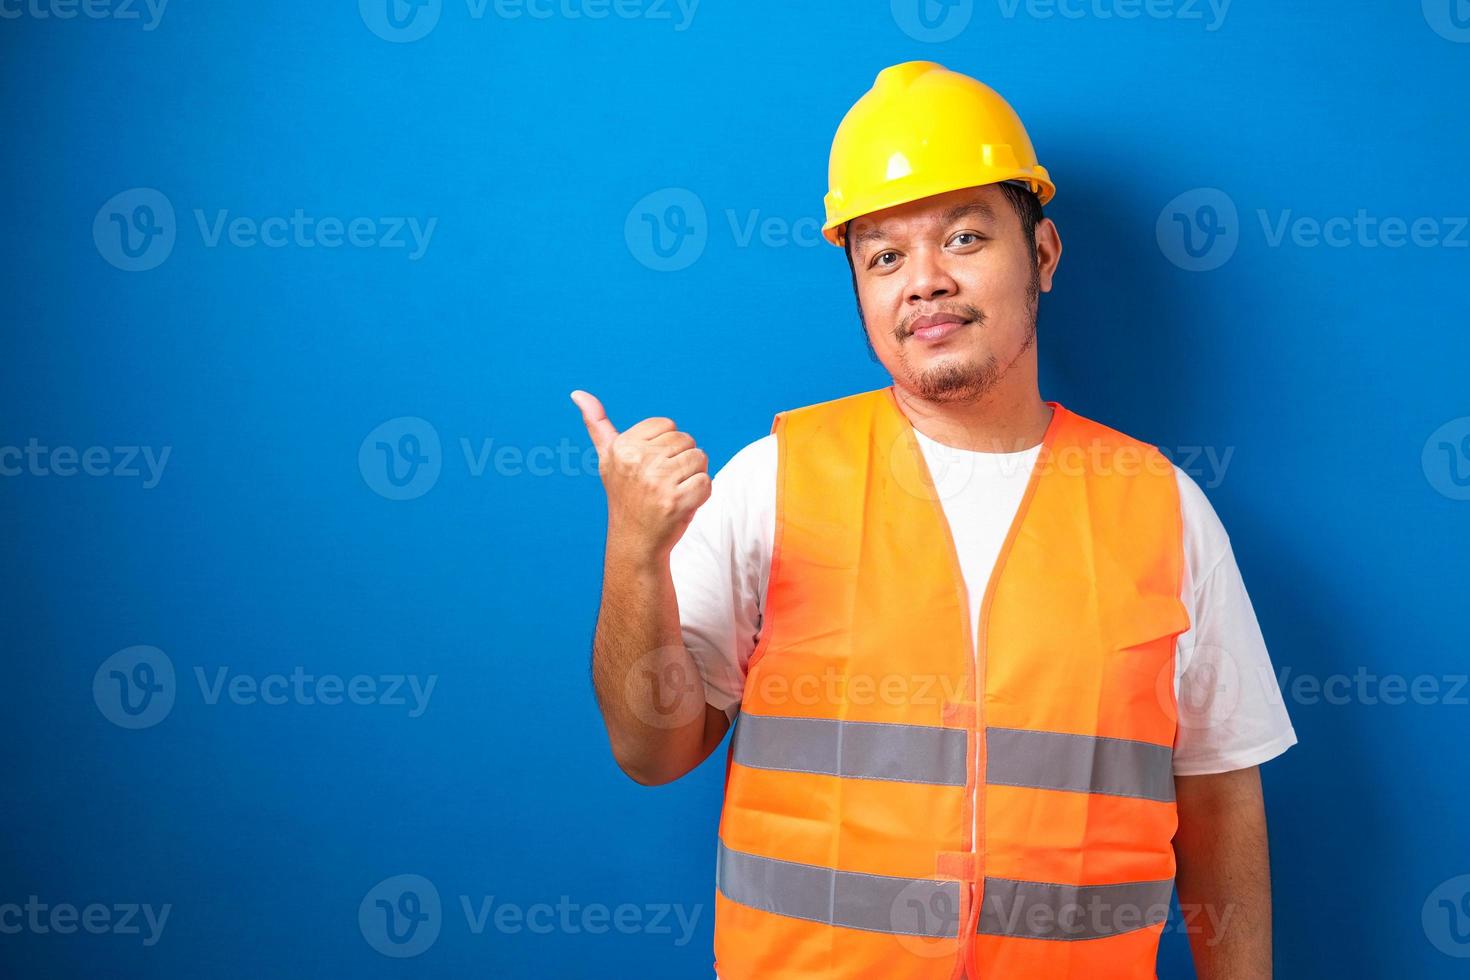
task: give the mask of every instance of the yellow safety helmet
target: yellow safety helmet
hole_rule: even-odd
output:
[[[888,67],[878,74],[871,89],[852,106],[838,127],[831,149],[824,235],[833,245],[843,246],[846,223],[859,216],[955,189],[1006,181],[1025,183],[1045,205],[1056,192],[1047,170],[1037,162],[1035,151],[1017,113],[997,92],[977,80],[928,61],[911,61]]]

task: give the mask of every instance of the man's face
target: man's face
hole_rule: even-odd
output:
[[[1049,290],[1061,247],[1052,222],[1044,219],[1037,227],[1038,261],[1033,261],[1020,218],[998,185],[987,185],[945,193],[859,217],[848,226],[859,301],[868,337],[879,359],[900,387],[931,401],[972,400],[990,391],[1033,346],[1038,293]]]

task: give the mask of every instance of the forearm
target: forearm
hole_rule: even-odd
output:
[[[729,724],[726,716],[706,704],[701,676],[682,639],[678,607],[667,555],[651,557],[610,537],[605,558],[603,594],[593,645],[594,687],[616,762],[632,779],[649,786],[675,780],[699,764],[719,742]]]
[[[1272,974],[1271,933],[1271,895],[1265,813],[1258,772],[1254,767],[1234,773],[1176,778],[1180,824],[1174,842],[1178,866],[1176,885],[1199,980],[1269,980]]]

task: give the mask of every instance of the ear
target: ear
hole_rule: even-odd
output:
[[[1050,292],[1054,275],[1059,264],[1062,252],[1062,245],[1056,224],[1049,218],[1043,218],[1036,226],[1036,242],[1039,288],[1041,292]]]

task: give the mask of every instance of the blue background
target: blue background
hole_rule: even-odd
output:
[[[703,1],[688,21],[672,3],[594,20],[573,0],[543,18],[448,0],[420,40],[395,40],[380,3],[171,3],[160,20],[45,16],[7,0],[0,28],[1,446],[98,447],[170,447],[162,478],[69,475],[28,463],[0,479],[5,768],[0,902],[173,904],[159,942],[132,935],[0,934],[0,972],[7,976],[214,977],[710,976],[713,860],[725,751],[679,783],[650,791],[616,770],[591,695],[587,658],[600,585],[604,499],[569,390],[592,389],[620,425],[670,414],[720,463],[768,430],[774,411],[887,384],[862,342],[841,252],[815,242],[830,137],[842,114],[885,64],[928,58],[984,79],[1016,105],[1060,191],[1051,207],[1067,250],[1041,314],[1042,395],[1164,447],[1234,447],[1226,474],[1208,493],[1229,531],[1276,665],[1297,675],[1464,675],[1470,449],[1465,228],[1454,246],[1272,243],[1260,218],[1433,218],[1443,238],[1470,209],[1470,56],[1464,3],[1235,3],[1220,24],[1205,5],[1184,16],[1074,17],[996,2],[954,7],[935,42],[905,3]],[[1465,747],[1470,720],[1460,704],[1287,702],[1302,743],[1264,768],[1273,847],[1278,975],[1286,977],[1462,976],[1469,917],[1425,901],[1470,868]],[[208,245],[195,214],[436,220],[428,248]],[[238,674],[437,675],[427,711],[385,704],[210,702],[195,678]],[[460,897],[520,905],[676,905],[699,917],[693,939],[651,930],[469,929]],[[379,881],[422,874],[443,900],[438,940],[411,960],[379,955],[357,913]],[[136,644],[157,647],[176,671],[175,703],[159,723],[136,731],[113,724],[92,679],[107,658]],[[1238,208],[1228,262],[1192,272],[1156,230],[1171,200],[1210,187]],[[423,418],[440,440],[437,479],[414,499],[395,500],[368,433],[398,417]],[[175,209],[173,250],[144,272],[123,265],[108,200],[136,188],[155,188]],[[686,188],[701,207],[684,268],[660,272],[644,214],[673,227],[666,188]],[[1191,977],[1184,936],[1165,936],[1160,976]],[[796,243],[739,231],[767,218],[797,231]],[[529,473],[515,461],[538,446],[567,460]],[[477,472],[485,441],[513,452]]]

